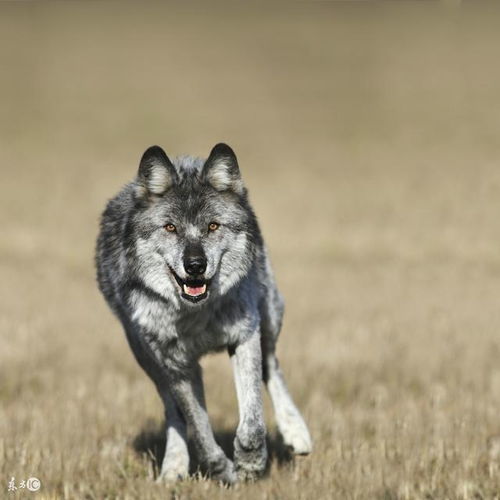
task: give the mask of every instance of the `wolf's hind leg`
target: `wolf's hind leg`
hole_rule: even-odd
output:
[[[171,389],[179,408],[193,433],[193,441],[200,459],[207,468],[211,477],[226,484],[234,484],[237,480],[232,461],[227,458],[220,446],[216,443],[207,412],[204,391],[201,369],[200,365],[196,364],[192,368],[191,373],[187,373],[180,377],[172,377]]]
[[[139,364],[154,383],[159,394],[164,404],[166,420],[166,447],[160,473],[156,481],[168,480],[166,481],[173,481],[187,477],[189,472],[189,456],[187,444],[187,429],[186,424],[178,407],[168,387],[168,382],[166,374],[163,368],[157,360],[146,350],[144,346],[139,340],[139,334],[131,327],[126,329],[127,337],[130,346],[135,357]]]
[[[310,434],[306,424],[291,397],[287,387],[277,359],[274,352],[267,352],[263,361],[264,365],[264,380],[271,398],[275,413],[276,420],[278,428],[283,438],[284,443],[292,449],[293,453],[301,455],[309,454],[312,450],[312,442]]]
[[[168,390],[162,390],[161,396],[164,402],[166,417],[166,443],[165,452],[158,481],[173,481],[186,478],[189,472],[189,455],[187,443],[187,433],[186,424],[173,398]]]
[[[261,303],[261,335],[263,370],[263,378],[271,398],[274,409],[277,425],[285,444],[291,448],[295,454],[309,454],[312,450],[312,442],[309,431],[299,411],[293,401],[287,387],[275,353],[277,341],[280,333],[284,308],[283,300],[273,282],[268,285],[268,298]]]

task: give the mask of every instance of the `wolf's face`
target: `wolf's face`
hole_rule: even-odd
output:
[[[184,158],[171,162],[161,148],[154,146],[143,154],[136,183],[136,196],[138,207],[133,223],[136,240],[137,270],[143,282],[159,293],[167,295],[174,288],[181,301],[191,305],[205,302],[210,295],[223,295],[248,272],[253,258],[255,239],[258,234],[254,215],[249,206],[234,152],[225,144],[216,145],[207,160]]]

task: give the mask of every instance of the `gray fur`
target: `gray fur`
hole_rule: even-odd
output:
[[[266,382],[273,402],[279,428],[286,442],[296,453],[309,453],[312,445],[308,430],[288,392],[275,355],[275,347],[282,321],[283,301],[277,289],[256,218],[250,206],[234,152],[227,145],[219,144],[214,147],[207,160],[181,156],[172,162],[158,146],[147,149],[142,158],[137,177],[109,202],[103,215],[97,244],[96,261],[99,286],[109,305],[121,321],[136,359],[155,384],[164,403],[167,422],[167,443],[160,479],[172,480],[188,476],[189,460],[186,442],[187,426],[191,428],[196,450],[211,476],[226,483],[233,483],[239,478],[255,478],[264,471],[267,457],[261,388],[262,378]],[[227,348],[233,363],[240,418],[236,434],[234,463],[226,457],[214,438],[206,410],[201,371],[198,361],[203,354]]]

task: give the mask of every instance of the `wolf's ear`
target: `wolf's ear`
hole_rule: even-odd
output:
[[[177,174],[174,166],[162,148],[158,146],[150,146],[144,153],[140,162],[137,180],[138,180],[138,195],[144,195],[148,193],[157,195],[161,195],[167,191],[174,183],[177,179]]]
[[[233,150],[227,144],[219,143],[212,150],[203,167],[202,174],[202,178],[212,185],[216,190],[221,191],[231,190],[240,195],[244,194],[245,190],[241,176],[236,156]]]

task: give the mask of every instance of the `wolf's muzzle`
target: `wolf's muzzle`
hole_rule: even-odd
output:
[[[168,268],[174,277],[181,290],[182,297],[190,302],[197,303],[202,301],[208,297],[210,283],[212,279],[205,279],[202,274],[188,274],[184,279],[177,275],[169,265]],[[206,269],[206,260],[203,266],[203,273]],[[196,270],[197,272],[200,268],[199,266]]]
[[[203,248],[199,242],[188,242],[185,248],[183,258],[183,263],[184,269],[187,274],[190,278],[199,278],[205,273],[207,265],[207,260]]]
[[[198,276],[202,275],[205,271],[207,266],[207,261],[205,257],[200,255],[196,256],[190,256],[184,259],[183,263],[186,273],[191,276]]]

